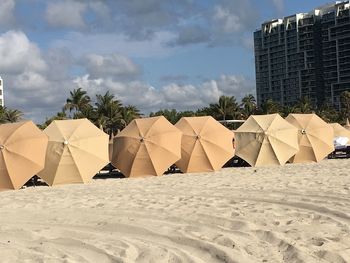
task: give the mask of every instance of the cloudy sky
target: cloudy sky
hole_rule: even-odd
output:
[[[326,2],[318,0],[299,1],[291,0],[0,0],[0,72],[5,84],[5,103],[7,107],[20,109],[25,113],[25,117],[41,122],[61,109],[71,89],[83,87],[93,99],[96,93],[104,94],[108,89],[125,104],[136,105],[145,113],[163,108],[175,108],[179,110],[195,109],[216,101],[221,94],[234,95],[239,99],[249,93],[255,93],[255,78],[253,46],[253,31],[260,26],[263,21],[296,13],[308,11]]]

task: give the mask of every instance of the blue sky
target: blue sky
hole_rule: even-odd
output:
[[[317,0],[302,1],[288,0],[120,0],[0,0],[0,72],[5,84],[5,103],[7,107],[20,109],[25,113],[25,117],[41,122],[61,109],[70,91],[78,87],[86,89],[93,99],[96,93],[105,93],[108,89],[125,104],[134,104],[145,113],[163,108],[175,108],[179,110],[195,109],[216,101],[221,94],[235,96],[239,100],[246,94],[255,92],[255,79],[253,45],[253,31],[259,27],[263,21],[300,12],[307,12],[325,3]]]

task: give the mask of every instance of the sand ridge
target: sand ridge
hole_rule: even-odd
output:
[[[18,191],[0,192],[0,248],[1,262],[244,262],[334,262],[339,263],[350,262],[350,160],[326,160],[318,164],[298,164],[279,167],[253,168],[226,168],[214,173],[186,174],[177,174],[151,178],[94,180],[90,185],[70,185],[55,187],[31,187]]]

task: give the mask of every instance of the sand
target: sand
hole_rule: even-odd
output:
[[[56,187],[29,187],[23,190],[0,192],[0,262],[190,262],[332,262],[350,262],[350,159],[348,160],[326,160],[318,164],[297,165],[287,165],[283,167],[255,168],[226,168],[214,173],[190,174],[177,174],[158,177],[135,179],[100,179],[86,185],[68,185]]]

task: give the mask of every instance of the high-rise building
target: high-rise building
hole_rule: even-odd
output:
[[[0,106],[4,106],[4,96],[3,91],[4,93],[3,88],[3,80],[0,75]]]
[[[332,103],[338,109],[340,105],[340,94],[346,90],[350,91],[350,29],[349,0],[325,5],[310,12],[297,14],[263,23],[260,29],[254,32],[255,63],[256,71],[256,87],[258,106],[270,99],[284,105],[294,105],[301,97],[308,97],[316,106],[326,102]]]

